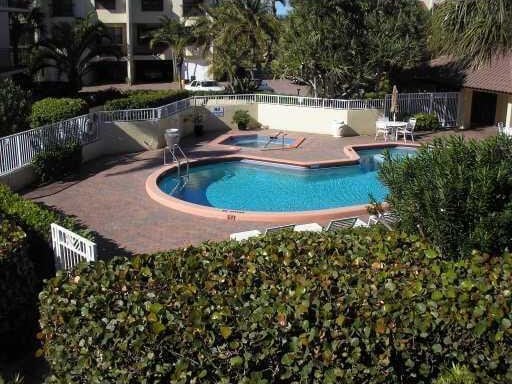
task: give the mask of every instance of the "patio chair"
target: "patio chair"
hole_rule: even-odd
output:
[[[250,231],[240,232],[231,234],[230,236],[230,240],[234,240],[239,242],[247,240],[251,238],[256,237],[261,235],[261,232],[258,230],[252,230]]]
[[[353,228],[358,224],[358,220],[359,220],[359,226],[364,226],[360,224],[361,223],[366,224],[359,219],[357,217],[354,217],[350,218],[336,220],[332,220],[328,225],[325,230],[325,231],[330,232],[334,232],[340,230]]]
[[[388,120],[382,119],[376,121],[376,128],[375,141],[376,141],[378,137],[382,135],[383,136],[385,141],[387,142],[388,138],[391,134],[391,130],[387,125],[389,118]]]
[[[411,139],[411,140],[414,144],[414,132],[416,124],[416,118],[410,118],[406,126],[403,128],[397,128],[396,132],[396,136],[395,138],[398,142],[398,139],[399,135],[403,135],[404,142],[408,141],[407,140],[407,135],[409,135]]]
[[[292,225],[287,225],[279,226],[268,228],[266,229],[264,235],[266,235],[283,231],[293,231],[295,227],[295,224],[290,224]]]
[[[400,221],[400,218],[396,212],[392,211],[389,211],[379,215],[378,220],[380,223],[384,225],[387,229],[392,230],[395,228]]]

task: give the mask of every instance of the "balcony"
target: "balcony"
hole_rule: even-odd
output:
[[[30,54],[30,50],[27,48],[19,48],[16,55],[12,48],[0,48],[0,73],[10,72],[15,71],[24,70],[29,62]]]
[[[28,11],[32,1],[28,0],[0,0],[0,11]]]

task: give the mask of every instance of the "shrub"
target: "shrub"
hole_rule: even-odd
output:
[[[0,339],[2,343],[0,350],[0,361],[6,361],[20,356],[28,347],[33,345],[35,337],[38,316],[37,309],[37,294],[39,286],[32,261],[28,258],[26,234],[22,229],[0,215]]]
[[[88,107],[86,102],[82,99],[64,98],[46,98],[34,103],[32,107],[31,120],[31,124],[34,128],[68,119],[88,113]]]
[[[420,113],[414,116],[416,119],[416,123],[415,130],[422,131],[435,131],[439,129],[440,127],[440,123],[438,118],[436,114]]]
[[[237,124],[238,128],[238,129],[242,130],[247,129],[247,128],[250,123],[252,119],[248,111],[246,110],[236,110],[234,114],[232,119],[232,123]]]
[[[63,177],[76,172],[80,169],[82,162],[82,148],[80,143],[74,142],[64,144],[57,144],[52,146],[46,150],[35,155],[32,161],[32,164],[35,172],[41,182],[46,182],[56,180],[61,180]]]
[[[427,383],[438,377],[443,367],[462,361],[485,382],[494,383],[512,381],[511,306],[510,282],[512,271],[512,254],[491,258],[476,252],[471,259],[458,262],[444,260],[433,248],[414,236],[374,229],[332,234],[283,233],[254,239],[240,244],[235,242],[209,243],[167,253],[82,265],[70,276],[62,273],[50,281],[40,296],[43,352],[53,372],[49,382],[196,383]]]
[[[190,96],[188,92],[184,90],[177,91],[173,90],[168,90],[166,91],[135,91],[126,93],[126,97],[113,100],[107,102],[104,107],[107,111],[115,110],[134,109],[152,108],[157,107],[177,101],[186,98]]]
[[[30,92],[24,90],[9,79],[0,80],[0,137],[23,131],[29,128],[29,119],[31,108],[30,98],[31,98]]]
[[[456,258],[469,255],[474,248],[495,254],[501,252],[512,244],[512,139],[505,137],[495,137],[482,141],[466,141],[460,137],[435,140],[432,145],[419,149],[417,156],[404,159],[393,159],[388,155],[380,171],[380,176],[390,192],[387,200],[402,219],[402,227],[411,233],[419,232],[427,237],[448,257]]]
[[[81,92],[80,97],[85,100],[90,108],[101,106],[110,101],[126,97],[126,95],[120,91],[114,88],[110,88],[105,90],[93,92]]]
[[[476,384],[476,378],[474,374],[466,367],[462,367],[455,364],[454,366],[434,381],[434,384]]]

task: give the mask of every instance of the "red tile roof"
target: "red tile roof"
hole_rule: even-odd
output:
[[[505,93],[512,93],[512,53],[508,54],[508,55],[496,57],[488,64],[476,69],[467,71],[464,85],[465,87],[491,91]]]

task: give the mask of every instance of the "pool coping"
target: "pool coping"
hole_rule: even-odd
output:
[[[233,151],[242,151],[240,150],[258,152],[265,151],[288,150],[297,149],[306,139],[305,137],[301,137],[293,138],[293,143],[285,147],[275,148],[254,148],[242,147],[234,145],[225,144],[224,142],[230,139],[235,137],[248,136],[257,136],[260,131],[252,132],[229,133],[225,134],[218,137],[208,144],[227,148]]]
[[[359,216],[367,214],[368,204],[320,210],[288,212],[274,212],[244,211],[214,208],[192,203],[176,198],[164,193],[158,186],[159,179],[175,169],[178,165],[174,164],[161,167],[147,178],[145,185],[146,191],[151,199],[167,208],[190,214],[207,218],[234,221],[244,221],[274,223],[289,223],[311,221],[321,221],[337,219],[352,216]],[[190,161],[190,166],[228,161],[253,160],[277,164],[281,164],[313,169],[327,167],[358,164],[361,157],[357,154],[358,150],[401,147],[417,148],[422,145],[397,142],[389,142],[385,143],[375,143],[344,146],[343,151],[348,158],[322,161],[301,162],[290,160],[270,158],[247,153],[228,154],[221,156],[212,156],[195,159]]]

